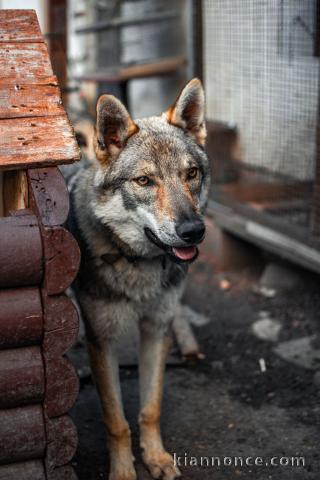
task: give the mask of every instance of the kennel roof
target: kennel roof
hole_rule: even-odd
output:
[[[53,73],[47,48],[34,10],[0,10],[0,69],[1,73],[0,82],[0,170],[7,170],[72,163],[80,158],[79,149],[75,139],[73,130],[63,106],[57,79]]]

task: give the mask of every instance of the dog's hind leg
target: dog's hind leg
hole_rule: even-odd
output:
[[[140,382],[140,413],[139,417],[140,433],[140,444],[142,451],[143,460],[150,472],[153,478],[157,479],[161,477],[165,480],[172,480],[180,475],[179,469],[175,466],[172,456],[164,449],[161,437],[160,428],[160,418],[165,364],[167,353],[172,340],[169,336],[146,330],[141,327],[140,354],[139,364]]]
[[[110,471],[109,480],[136,480],[136,474],[133,462],[133,457],[131,447],[131,435],[128,423],[125,418],[122,403],[119,375],[119,371],[117,355],[114,346],[108,342],[104,348],[96,346],[88,341],[88,349],[92,371],[101,402],[104,421],[106,426],[108,446],[110,455]]]

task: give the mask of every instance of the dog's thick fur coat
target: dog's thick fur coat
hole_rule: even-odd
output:
[[[204,233],[203,214],[207,199],[209,184],[208,160],[203,148],[206,134],[204,119],[204,95],[200,80],[194,79],[187,84],[173,106],[162,116],[133,121],[122,103],[111,95],[103,95],[97,102],[97,118],[94,143],[97,162],[89,168],[83,168],[71,179],[72,214],[71,218],[72,230],[79,242],[82,252],[81,268],[76,284],[76,292],[85,320],[89,354],[94,377],[100,398],[106,427],[110,457],[110,480],[134,480],[136,476],[131,449],[130,430],[123,411],[115,347],[117,340],[130,322],[137,322],[140,329],[140,437],[143,459],[153,478],[173,479],[180,475],[171,455],[163,447],[159,425],[165,361],[170,342],[170,330],[172,321],[183,290],[188,263],[197,257],[196,244],[202,240]]]

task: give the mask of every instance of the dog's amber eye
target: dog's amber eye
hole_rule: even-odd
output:
[[[147,186],[151,184],[151,179],[149,177],[145,176],[142,176],[135,179],[135,181],[141,186]]]
[[[187,179],[193,179],[197,177],[198,173],[198,169],[199,168],[193,167],[189,169],[187,173]]]

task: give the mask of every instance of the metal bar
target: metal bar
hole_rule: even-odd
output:
[[[238,236],[244,240],[252,242],[258,246],[277,255],[287,259],[305,268],[307,268],[317,273],[320,273],[320,252],[311,247],[306,246],[304,242],[294,239],[290,236],[281,233],[274,229],[255,221],[249,219],[242,215],[235,212],[231,209],[213,201],[209,201],[209,215],[211,214],[220,228]]]
[[[79,28],[75,30],[75,33],[80,34],[96,33],[96,32],[108,30],[116,28],[121,28],[131,26],[143,25],[148,23],[172,20],[179,17],[180,13],[177,11],[171,11],[163,13],[148,14],[140,17],[130,18],[117,17],[109,21],[101,22],[85,27]]]

